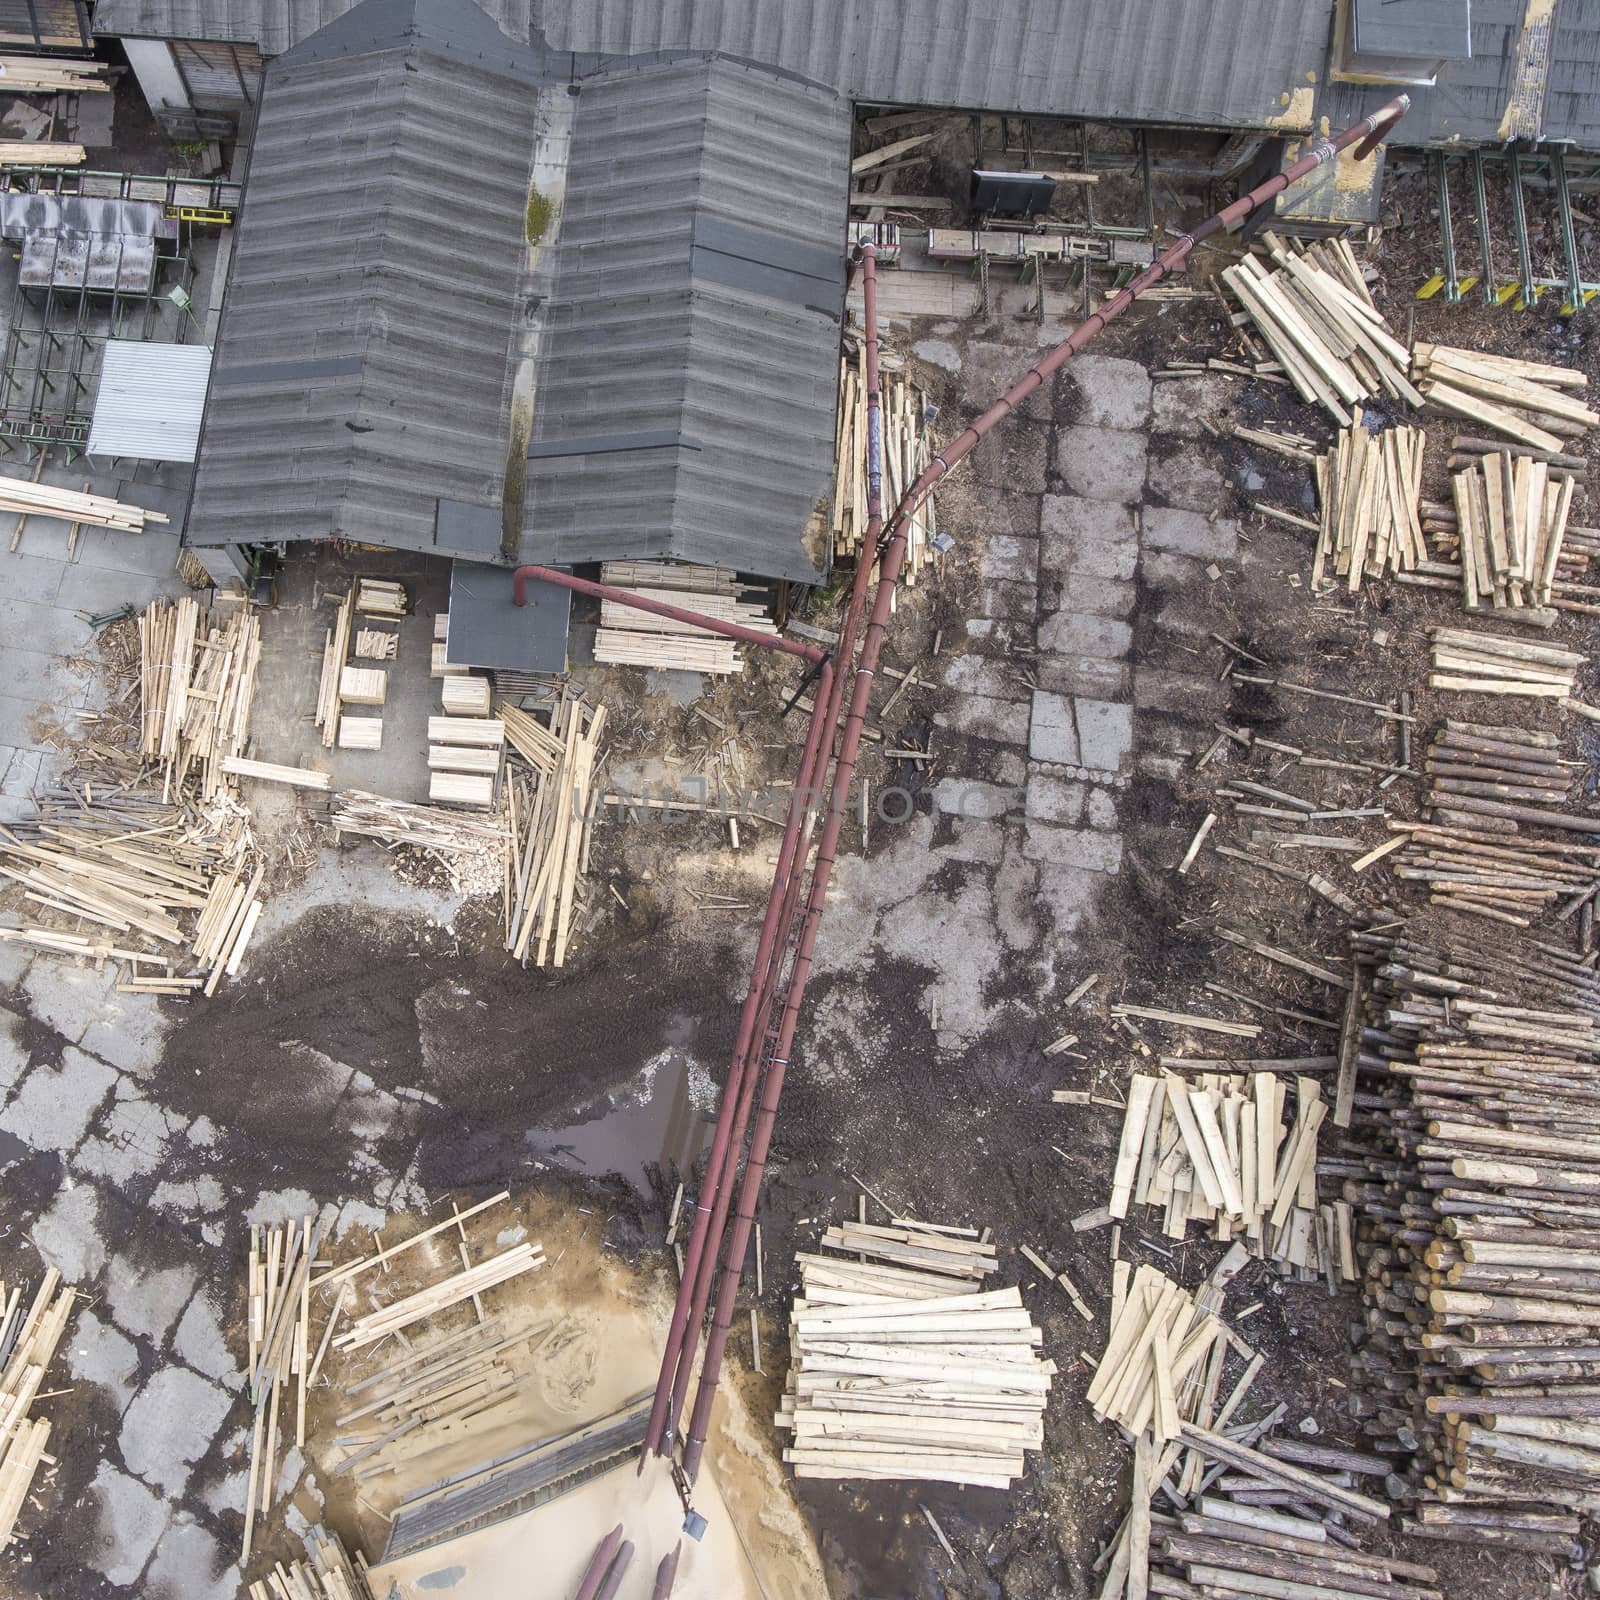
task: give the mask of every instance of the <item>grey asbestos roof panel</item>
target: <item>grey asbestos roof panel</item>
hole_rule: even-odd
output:
[[[582,83],[559,236],[556,284],[536,373],[524,548],[546,562],[667,556],[804,582],[818,576],[799,539],[809,515],[830,493],[850,141],[849,105],[833,92],[730,61],[698,59],[619,70]]]
[[[522,233],[536,100],[526,84],[412,48],[300,65],[279,61],[268,73],[228,285],[188,530],[192,543],[336,537],[431,550],[438,498],[498,506],[505,465],[508,354],[525,254]]]

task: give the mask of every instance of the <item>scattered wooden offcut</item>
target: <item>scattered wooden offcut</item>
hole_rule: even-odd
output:
[[[49,1418],[29,1416],[43,1391],[46,1375],[66,1328],[76,1298],[74,1289],[61,1286],[61,1273],[51,1267],[23,1310],[24,1285],[0,1283],[0,1415],[0,1550],[22,1536],[16,1528],[52,1433]]]
[[[308,1559],[289,1563],[276,1562],[266,1579],[251,1582],[248,1592],[251,1600],[374,1600],[367,1578],[367,1563],[359,1553],[353,1563],[336,1533],[319,1526],[310,1529],[302,1536]]]
[[[1320,505],[1319,533],[1312,575],[1313,589],[1320,589],[1329,573],[1345,579],[1348,590],[1357,591],[1364,576],[1413,570],[1428,559],[1418,512],[1425,436],[1422,431],[1401,425],[1379,432],[1369,431],[1358,406],[1351,427],[1339,431],[1333,448],[1316,463]]]

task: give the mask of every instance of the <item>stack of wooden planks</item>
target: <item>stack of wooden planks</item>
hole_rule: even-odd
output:
[[[595,659],[601,663],[684,669],[728,675],[743,670],[739,644],[691,625],[641,611],[608,600],[602,602],[601,625],[596,634]],[[765,633],[777,633],[764,604],[744,597],[766,591],[739,582],[736,574],[716,569],[675,564],[634,561],[604,564],[601,581],[613,587]]]
[[[1428,559],[1418,512],[1426,434],[1403,424],[1377,433],[1369,430],[1358,406],[1351,427],[1339,431],[1333,448],[1315,464],[1320,498],[1320,528],[1313,569],[1312,588],[1321,589],[1328,571],[1345,578],[1351,593],[1359,589],[1363,576],[1412,570]]]
[[[1554,646],[1531,643],[1523,639],[1473,631],[1436,627],[1429,629],[1432,669],[1428,680],[1430,688],[1474,693],[1569,699],[1574,695],[1576,675],[1585,663],[1583,655]]]
[[[360,577],[355,583],[356,609],[366,614],[398,618],[407,615],[408,603],[405,587],[398,582]]]
[[[164,514],[112,499],[45,483],[0,475],[0,510],[123,531],[142,532],[149,523],[166,524],[170,519]],[[0,164],[8,159],[0,152]]]
[[[1134,1204],[1165,1207],[1163,1230],[1168,1238],[1184,1239],[1190,1219],[1208,1224],[1217,1240],[1241,1239],[1251,1253],[1303,1278],[1351,1276],[1349,1207],[1319,1203],[1317,1193],[1318,1132],[1330,1109],[1315,1078],[1295,1077],[1296,1112],[1292,1122],[1285,1125],[1286,1081],[1270,1070],[1248,1073],[1204,1073],[1189,1082],[1172,1072],[1132,1076],[1108,1207],[1111,1218],[1127,1218]]]
[[[842,359],[840,403],[837,415],[832,527],[835,556],[853,557],[859,553],[868,522],[867,447],[868,416],[864,345],[858,345],[853,356]],[[928,396],[901,373],[886,370],[880,374],[884,476],[882,491],[884,514],[888,514],[930,461],[935,447],[927,418]],[[930,494],[908,524],[903,580],[910,586],[938,556],[932,541],[938,529],[934,497]]]
[[[1550,606],[1575,486],[1572,476],[1553,481],[1547,463],[1507,451],[1478,456],[1472,465],[1452,476],[1457,544],[1464,605],[1470,609],[1485,603],[1495,606]]]
[[[1420,342],[1413,349],[1413,371],[1421,391],[1433,407],[1469,418],[1538,451],[1561,452],[1564,439],[1578,439],[1600,422],[1600,416],[1573,394],[1587,388],[1585,374],[1572,369]]]
[[[1364,1431],[1384,1451],[1392,1451],[1414,1513],[1405,1524],[1413,1534],[1571,1558],[1582,1515],[1600,1498],[1600,1433],[1593,1420],[1600,1365],[1600,1141],[1591,1128],[1600,1093],[1600,977],[1571,951],[1526,934],[1497,932],[1492,942],[1454,934],[1447,943],[1401,925],[1352,934],[1355,955],[1368,975],[1364,1020],[1383,1060],[1383,1073],[1371,1074],[1346,1163],[1345,1196],[1356,1205],[1366,1334],[1352,1362]]]
[[[442,709],[446,717],[488,716],[490,712],[490,684],[487,677],[469,671],[456,674],[441,674]]]
[[[480,818],[459,811],[395,800],[364,791],[340,791],[334,799],[330,820],[337,840],[346,835],[372,838],[389,847],[407,845],[429,853],[443,865],[453,885],[462,893],[486,893],[501,885],[504,859],[510,835],[505,818],[499,814]]]
[[[367,1562],[359,1553],[353,1563],[336,1534],[322,1527],[313,1527],[302,1536],[308,1559],[287,1564],[276,1562],[265,1578],[251,1583],[248,1590],[249,1600],[375,1600],[367,1576]]]
[[[1405,346],[1392,335],[1373,302],[1352,253],[1342,240],[1326,241],[1301,249],[1267,234],[1264,239],[1278,270],[1269,270],[1260,258],[1250,254],[1221,274],[1304,401],[1322,405],[1342,428],[1353,425],[1353,408],[1366,398],[1384,395],[1419,406],[1422,399],[1406,377],[1409,361]]]
[[[260,623],[252,607],[238,605],[224,624],[217,613],[203,612],[192,599],[153,602],[139,618],[141,727],[139,753],[166,768],[166,789],[175,796],[193,775],[203,801],[215,798],[227,785],[226,760],[241,757],[249,736],[249,722],[261,652]]]
[[[81,165],[87,160],[87,149],[81,144],[65,142],[9,142],[0,142],[0,166],[56,167]]]
[[[381,707],[386,703],[388,674],[381,668],[366,668],[344,665],[339,672],[338,699],[341,707],[351,705],[370,707]]]
[[[522,964],[563,966],[585,896],[585,882],[602,757],[599,752],[606,723],[606,707],[591,707],[581,697],[565,693],[553,704],[549,728],[535,716],[504,703],[499,709],[499,722],[514,753],[506,786],[512,847],[506,860],[503,902],[507,950]]]
[[[90,60],[12,55],[0,55],[0,92],[17,94],[52,93],[111,92],[112,85],[104,75],[109,70],[104,64]]]
[[[995,1251],[974,1229],[941,1227],[899,1218],[890,1227],[850,1223],[826,1231],[823,1253],[799,1255],[803,1292],[793,1306],[791,1366],[777,1425],[795,1436],[783,1455],[802,1479],[913,1479],[1005,1488],[1026,1471],[1024,1451],[1042,1446],[1042,1416],[1055,1366],[1037,1354],[1043,1335],[1032,1323],[1016,1289],[984,1291],[982,1281],[998,1267]]]
[[[349,653],[354,617],[356,589],[353,585],[340,599],[333,626],[326,631],[315,723],[322,731],[323,748],[334,748],[337,743],[341,710],[341,679]]]
[[[49,1419],[29,1416],[43,1389],[46,1374],[62,1338],[75,1301],[75,1290],[61,1287],[61,1274],[54,1267],[47,1271],[26,1312],[22,1313],[23,1284],[0,1285],[0,1403],[0,1549],[5,1549],[18,1537],[17,1524],[52,1432]]]

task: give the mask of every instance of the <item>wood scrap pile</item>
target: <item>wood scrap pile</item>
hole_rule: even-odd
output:
[[[170,519],[164,514],[112,499],[45,483],[0,475],[0,511],[16,512],[21,517],[36,516],[130,532],[143,532],[147,524],[166,524]],[[0,164],[7,159],[0,153]]]
[[[730,674],[743,670],[739,644],[699,627],[604,600],[595,645],[595,660],[602,663],[692,670],[715,674]],[[631,593],[765,633],[776,633],[764,600],[752,601],[745,596],[766,594],[763,588],[740,583],[735,572],[677,564],[632,561],[604,564],[601,582]]]
[[[44,1388],[46,1374],[62,1338],[76,1298],[74,1290],[61,1287],[61,1274],[53,1268],[48,1270],[26,1311],[22,1312],[23,1284],[0,1285],[0,1422],[0,1550],[19,1537],[16,1526],[51,1436],[50,1419],[30,1415]]]
[[[1464,605],[1471,610],[1484,603],[1496,606],[1550,606],[1574,491],[1574,478],[1552,481],[1546,463],[1506,452],[1482,455],[1470,467],[1453,475],[1452,486]]]
[[[1024,1451],[1042,1446],[1042,1417],[1055,1364],[1038,1356],[1042,1333],[1033,1325],[1016,1289],[984,1291],[982,1281],[998,1267],[994,1248],[971,1229],[939,1227],[898,1218],[891,1227],[852,1223],[827,1229],[821,1253],[799,1255],[803,1292],[794,1304],[788,1386],[775,1422],[794,1436],[783,1455],[802,1479],[913,1479],[1005,1488],[1026,1471]]]
[[[1313,589],[1320,589],[1329,570],[1344,578],[1351,593],[1359,589],[1363,576],[1412,570],[1428,559],[1418,512],[1426,437],[1422,430],[1401,425],[1376,433],[1369,430],[1358,407],[1351,427],[1339,431],[1333,449],[1319,460],[1316,469],[1320,501],[1320,520],[1312,580]]]
[[[1221,274],[1303,400],[1322,405],[1342,428],[1353,425],[1352,408],[1367,398],[1385,395],[1420,406],[1422,400],[1407,378],[1408,354],[1403,344],[1394,338],[1377,310],[1349,247],[1341,240],[1323,241],[1304,249],[1266,235],[1266,242],[1278,270],[1270,270],[1256,255],[1248,255]]]
[[[1562,452],[1564,439],[1578,439],[1600,422],[1600,415],[1586,407],[1578,396],[1587,386],[1585,375],[1574,369],[1419,342],[1412,353],[1413,372],[1421,392],[1434,407],[1469,418],[1537,451]]]
[[[1357,1210],[1366,1335],[1352,1362],[1364,1431],[1386,1452],[1397,1443],[1410,1459],[1402,1474],[1414,1511],[1405,1524],[1412,1533],[1570,1558],[1581,1513],[1593,1511],[1600,1496],[1600,1431],[1594,1423],[1596,1386],[1600,1384],[1600,1143],[1591,1126],[1600,1095],[1600,976],[1568,950],[1523,934],[1438,945],[1403,928],[1353,934],[1355,955],[1368,975],[1364,1019],[1387,1070],[1370,1076],[1343,1184]]]
[[[1296,1112],[1291,1122],[1284,1121],[1287,1082],[1272,1071],[1203,1074],[1190,1082],[1169,1071],[1162,1076],[1138,1073],[1131,1080],[1108,1206],[1111,1218],[1127,1218],[1134,1205],[1164,1207],[1163,1232],[1168,1238],[1183,1239],[1190,1220],[1202,1221],[1219,1241],[1240,1240],[1248,1251],[1307,1281],[1323,1274],[1330,1284],[1353,1277],[1349,1207],[1317,1201],[1317,1152],[1319,1131],[1330,1110],[1315,1079],[1302,1075],[1295,1078]]]
[[[235,606],[225,623],[217,613],[204,612],[186,597],[174,603],[154,601],[140,617],[141,754],[166,768],[168,793],[177,794],[193,775],[203,801],[216,798],[228,784],[223,761],[241,756],[249,736],[249,723],[261,652],[260,621],[251,606]]]
[[[320,1526],[309,1529],[303,1537],[307,1560],[288,1563],[277,1562],[265,1578],[251,1583],[248,1591],[250,1600],[375,1600],[367,1577],[367,1563],[359,1551],[353,1563],[336,1534]]]
[[[346,835],[375,839],[390,849],[408,845],[439,860],[456,891],[469,896],[491,892],[502,882],[504,858],[511,834],[502,814],[480,817],[442,807],[398,801],[364,791],[340,791],[334,798],[330,819],[337,840]]]
[[[868,523],[867,444],[868,415],[864,344],[857,345],[854,357],[841,360],[841,391],[837,416],[832,528],[835,556],[852,557],[859,553]],[[928,397],[911,379],[884,366],[880,378],[884,476],[881,495],[886,516],[930,461],[935,447],[927,417]],[[931,494],[908,524],[903,581],[910,586],[938,556],[932,541],[938,530],[935,500]]]
[[[1586,664],[1582,654],[1517,638],[1472,631],[1437,627],[1429,629],[1432,670],[1428,680],[1430,688],[1462,692],[1565,699],[1573,697],[1577,672]]]
[[[497,714],[516,757],[508,772],[507,794],[511,847],[505,862],[503,905],[507,950],[523,964],[563,966],[572,937],[586,925],[587,871],[602,758],[600,750],[607,715],[605,706],[592,707],[580,697],[565,693],[552,703],[548,728],[535,716],[504,703]]]

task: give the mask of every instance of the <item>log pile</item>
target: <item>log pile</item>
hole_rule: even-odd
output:
[[[685,623],[604,600],[601,607],[601,624],[596,636],[595,659],[601,663],[695,670],[715,674],[730,674],[742,670],[743,662],[738,643]],[[765,593],[764,589],[739,583],[734,573],[707,568],[634,561],[604,564],[601,582],[659,601],[762,632],[777,633],[763,601],[751,601],[745,596]]]
[[[1248,1073],[1205,1073],[1187,1082],[1175,1073],[1134,1075],[1129,1084],[1127,1108],[1114,1169],[1108,1212],[1114,1220],[1128,1217],[1134,1205],[1162,1207],[1165,1237],[1182,1240],[1192,1219],[1204,1223],[1219,1241],[1241,1240],[1250,1252],[1303,1279],[1353,1277],[1348,1206],[1318,1203],[1317,1154],[1319,1131],[1330,1110],[1315,1078],[1295,1077],[1296,1114],[1284,1119],[1288,1082],[1270,1070]]]
[[[75,1301],[75,1290],[62,1287],[60,1271],[50,1268],[24,1311],[22,1284],[0,1285],[0,1551],[18,1537],[17,1524],[50,1438],[50,1419],[30,1415],[44,1388],[46,1374],[62,1338]]]
[[[0,511],[10,511],[22,516],[35,516],[129,532],[143,532],[148,524],[165,524],[170,520],[166,515],[113,499],[42,482],[0,476]],[[0,164],[7,159],[0,154]]]
[[[1420,406],[1422,400],[1407,378],[1408,356],[1405,346],[1392,335],[1374,304],[1352,253],[1343,241],[1326,241],[1302,249],[1267,235],[1266,242],[1278,270],[1270,270],[1259,257],[1250,254],[1220,274],[1304,401],[1321,405],[1341,428],[1353,426],[1353,411],[1364,399],[1384,395]]]
[[[367,1576],[367,1563],[359,1553],[353,1563],[336,1534],[320,1526],[308,1530],[302,1538],[308,1558],[287,1564],[277,1562],[265,1578],[251,1583],[248,1592],[250,1600],[374,1600]]]
[[[1386,1068],[1364,1094],[1363,1146],[1353,1147],[1343,1191],[1359,1212],[1357,1249],[1366,1304],[1364,1340],[1354,1360],[1364,1430],[1387,1451],[1397,1442],[1411,1458],[1402,1475],[1412,1533],[1569,1558],[1581,1515],[1600,1506],[1600,1431],[1593,1422],[1600,1363],[1600,1143],[1591,1126],[1600,1097],[1600,977],[1572,953],[1529,936],[1437,946],[1408,930],[1353,934],[1356,957],[1369,974],[1364,1020]]]
[[[501,883],[509,833],[505,818],[498,813],[484,818],[439,807],[392,800],[366,791],[340,791],[334,799],[330,820],[337,840],[345,835],[372,838],[388,847],[411,846],[439,860],[456,892],[469,895],[490,892]]]
[[[1504,452],[1479,455],[1472,465],[1452,476],[1458,560],[1461,568],[1463,604],[1471,610],[1484,603],[1494,606],[1548,606],[1552,599],[1575,486],[1572,476],[1552,481],[1547,463]]]
[[[841,362],[840,402],[837,417],[832,529],[835,556],[854,557],[859,551],[868,524],[867,445],[868,416],[864,344]],[[884,476],[882,495],[886,514],[928,464],[935,447],[926,416],[929,397],[903,374],[885,370],[880,375]],[[938,529],[934,497],[929,496],[908,524],[903,581],[911,586],[938,555],[932,541]]]
[[[1376,433],[1368,429],[1358,406],[1351,427],[1339,431],[1334,446],[1316,465],[1320,504],[1319,534],[1313,568],[1313,589],[1321,588],[1329,571],[1344,579],[1351,593],[1359,589],[1363,576],[1412,571],[1428,559],[1418,511],[1426,436],[1423,431],[1401,425]]]
[[[1580,654],[1553,646],[1537,644],[1518,638],[1466,630],[1430,627],[1432,669],[1428,681],[1430,688],[1460,692],[1560,699],[1573,697],[1576,675],[1586,661]]]
[[[585,883],[602,757],[599,752],[606,721],[606,707],[590,707],[582,698],[565,693],[553,704],[549,728],[533,715],[502,703],[498,719],[515,754],[506,785],[511,847],[505,861],[503,904],[507,950],[522,964],[563,966],[586,899]]]
[[[1412,352],[1413,372],[1421,392],[1434,407],[1468,418],[1533,449],[1546,452],[1562,452],[1564,440],[1579,438],[1600,422],[1600,415],[1586,407],[1577,396],[1587,387],[1584,373],[1573,369],[1419,342]]]
[[[852,1222],[826,1230],[822,1252],[799,1255],[803,1294],[794,1302],[788,1386],[775,1423],[794,1435],[783,1456],[800,1478],[940,1481],[1004,1489],[1025,1472],[1025,1451],[1042,1446],[1042,1416],[1055,1366],[1037,1354],[1043,1335],[1032,1323],[1016,1288],[985,1292],[982,1281],[997,1268],[996,1251],[971,1229],[942,1228],[899,1219],[891,1227]]]

